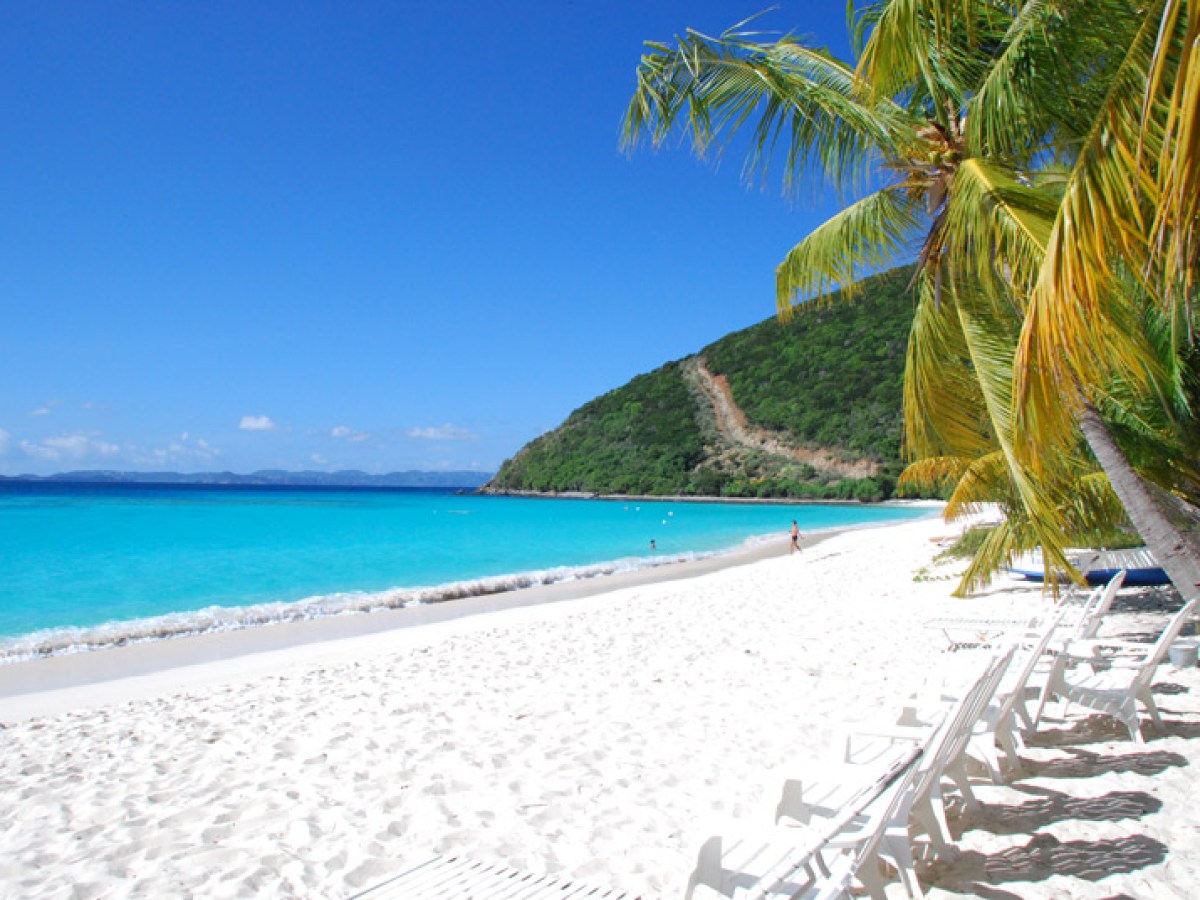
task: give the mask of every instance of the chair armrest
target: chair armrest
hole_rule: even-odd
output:
[[[1073,655],[1086,654],[1096,656],[1103,655],[1107,650],[1112,652],[1107,655],[1136,654],[1143,655],[1154,646],[1150,643],[1139,642],[1115,639],[1092,638],[1072,640],[1067,642],[1064,649],[1069,654]]]
[[[1066,650],[1055,651],[1053,655],[1068,668],[1082,664],[1088,664],[1104,669],[1116,667],[1121,668],[1137,668],[1144,660],[1144,654],[1138,656],[1106,654],[1098,652],[1087,653],[1088,647],[1081,647],[1082,652],[1077,653]]]
[[[847,740],[848,745],[855,737],[876,738],[885,738],[895,741],[906,741],[918,743],[929,737],[936,728],[932,725],[880,725],[856,730]]]

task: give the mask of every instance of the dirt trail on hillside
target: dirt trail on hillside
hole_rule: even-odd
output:
[[[716,428],[723,439],[738,447],[762,452],[812,466],[821,471],[834,473],[843,477],[858,478],[869,477],[878,471],[878,465],[869,461],[846,462],[826,450],[797,447],[782,442],[777,434],[750,425],[743,412],[735,402],[726,376],[712,374],[700,356],[683,361],[683,374],[695,385],[712,407]]]

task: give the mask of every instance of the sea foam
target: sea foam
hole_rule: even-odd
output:
[[[272,602],[240,607],[211,606],[198,610],[137,619],[108,622],[97,626],[46,629],[12,638],[0,639],[0,665],[56,655],[85,652],[137,643],[229,631],[336,616],[362,614],[458,600],[571,581],[577,581],[717,556],[734,550],[707,552],[694,552],[656,557],[633,557],[603,563],[563,567],[459,581],[428,587],[390,589],[376,592],[344,592],[319,595],[292,602]],[[743,546],[759,543],[762,538],[751,538]]]

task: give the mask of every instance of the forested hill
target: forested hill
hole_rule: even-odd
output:
[[[786,325],[773,317],[748,329],[730,334],[691,357],[668,364],[578,408],[561,426],[531,442],[503,466],[484,490],[619,494],[872,499],[890,497],[900,465],[902,374],[914,303],[909,289],[910,268],[872,277],[852,303],[840,298],[798,314]]]

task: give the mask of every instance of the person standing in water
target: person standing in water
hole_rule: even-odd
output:
[[[797,521],[793,519],[790,532],[790,553],[794,553],[801,550],[800,542],[801,536]]]

